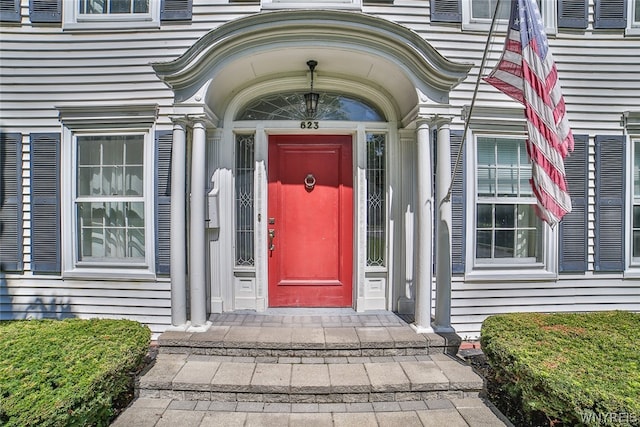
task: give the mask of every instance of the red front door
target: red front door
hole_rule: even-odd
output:
[[[313,136],[280,135],[269,138],[268,230],[269,252],[269,306],[274,307],[352,307],[353,196],[352,159],[352,138],[348,136]]]

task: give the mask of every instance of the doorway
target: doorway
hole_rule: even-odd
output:
[[[269,307],[351,307],[353,303],[353,186],[352,137],[348,135],[271,135],[269,140],[268,195],[268,251]]]

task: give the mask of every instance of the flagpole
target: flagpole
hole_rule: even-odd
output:
[[[501,0],[497,0],[492,16],[492,19],[488,36],[486,41],[482,58],[470,106],[467,114],[465,120],[461,143],[458,149],[454,166],[452,172],[448,190],[445,196],[440,203],[441,204],[450,201],[455,177],[458,170],[464,145],[477,95],[487,56],[492,37],[496,24],[497,19],[496,19]]]

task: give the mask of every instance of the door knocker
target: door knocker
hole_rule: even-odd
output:
[[[305,186],[308,191],[310,191],[314,189],[316,182],[316,180],[313,174],[309,174],[305,177],[304,182]]]

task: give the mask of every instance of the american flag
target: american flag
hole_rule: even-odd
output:
[[[530,181],[537,200],[537,215],[552,226],[559,222],[572,208],[565,177],[564,160],[574,146],[573,136],[567,120],[564,100],[558,80],[558,73],[549,48],[540,13],[535,0],[512,0],[512,7],[508,32],[502,57],[494,69],[484,80],[525,106],[525,116],[528,130],[527,149],[532,166],[532,177]]]

